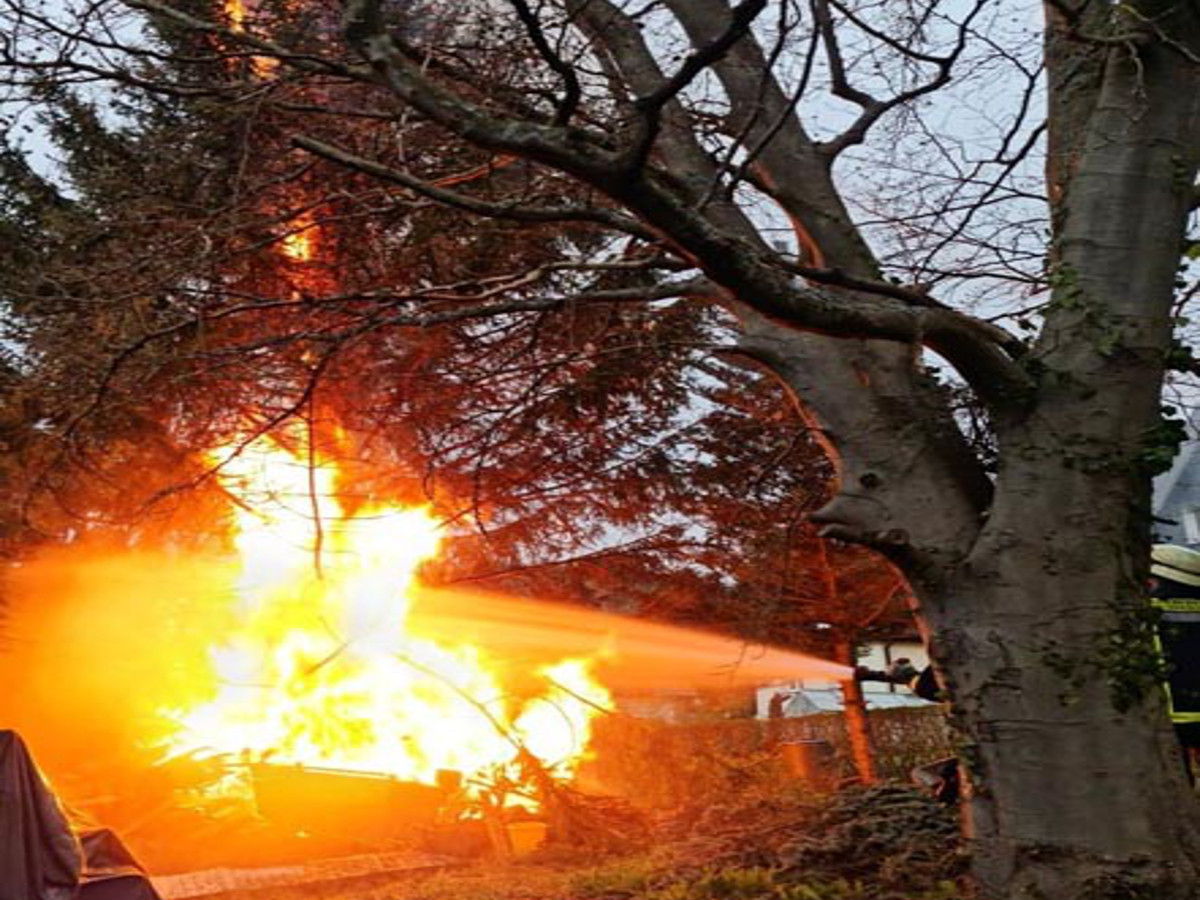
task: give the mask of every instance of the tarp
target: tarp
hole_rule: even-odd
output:
[[[135,860],[112,832],[101,828],[78,829],[73,824],[37,768],[23,740],[14,731],[0,730],[0,900],[157,900],[157,896]]]
[[[0,900],[70,900],[76,896],[83,868],[82,848],[69,824],[66,816],[36,767],[23,741],[13,731],[0,731]]]
[[[77,831],[85,854],[79,900],[160,900],[149,880],[134,858],[115,833],[107,828],[93,828]]]

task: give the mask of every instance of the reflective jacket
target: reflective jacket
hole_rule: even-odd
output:
[[[1200,599],[1155,599],[1150,602],[1161,612],[1157,633],[1159,648],[1170,670],[1165,685],[1171,719],[1176,724],[1200,724]]]

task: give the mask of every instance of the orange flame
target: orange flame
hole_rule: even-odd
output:
[[[249,13],[249,9],[245,0],[224,0],[223,5],[224,14],[230,30],[238,34],[249,33],[246,24]],[[251,58],[251,70],[257,78],[264,79],[274,74],[279,65],[279,60],[273,57],[255,56]]]
[[[280,441],[261,436],[234,450],[220,450],[222,486],[235,498],[234,540],[241,562],[239,583],[240,625],[212,654],[214,698],[171,713],[180,728],[169,744],[175,752],[208,748],[249,758],[379,773],[434,784],[438,770],[454,769],[468,776],[515,763],[522,748],[567,775],[584,756],[591,719],[612,702],[607,691],[591,677],[587,658],[564,659],[540,670],[537,694],[517,699],[507,692],[502,666],[478,645],[416,637],[405,630],[417,566],[437,550],[440,529],[428,510],[377,503],[347,512],[335,490],[337,470],[328,458],[309,465],[307,450],[291,451]]]
[[[231,29],[236,32],[241,33],[245,31],[245,21],[247,14],[247,10],[244,0],[225,0],[223,5],[225,16]]]

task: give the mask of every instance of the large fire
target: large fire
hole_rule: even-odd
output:
[[[339,496],[337,472],[331,460],[311,458],[301,442],[260,437],[215,453],[223,486],[235,499],[234,541],[241,563],[237,584],[240,626],[211,652],[215,697],[172,713],[180,727],[169,743],[174,751],[211,749],[247,759],[381,773],[433,785],[439,770],[455,770],[469,778],[504,770],[526,751],[565,776],[582,759],[588,741],[590,720],[611,703],[608,692],[591,677],[588,659],[561,659],[536,672],[535,689],[514,697],[500,665],[482,646],[418,637],[406,629],[417,566],[438,550],[439,527],[426,509],[383,504],[348,507]]]

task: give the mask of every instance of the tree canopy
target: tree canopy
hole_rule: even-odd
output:
[[[756,396],[746,364],[771,373],[798,402],[794,440],[824,447],[836,465],[835,488],[812,517],[831,535],[884,551],[913,584],[930,649],[963,733],[976,871],[984,897],[1195,897],[1196,824],[1164,708],[1143,580],[1150,532],[1149,477],[1169,459],[1180,429],[1160,409],[1166,371],[1192,365],[1177,336],[1194,289],[1190,260],[1200,135],[1200,11],[1170,0],[1053,0],[1041,5],[927,1],[588,0],[226,5],[135,0],[50,9],[10,0],[5,63],[10,90],[45,111],[63,149],[61,189],[8,148],[12,273],[3,286],[18,323],[16,371],[43,379],[55,412],[51,457],[86,460],[146,417],[145,404],[175,403],[174,433],[204,432],[252,409],[262,424],[339,405],[380,425],[388,447],[427,449],[475,515],[503,499],[573,526],[591,521],[557,479],[566,470],[605,491],[595,451],[627,475],[609,507],[646,513],[688,493],[666,477],[677,449],[718,485],[762,486],[801,470],[756,400],[734,430],[710,416],[711,399]],[[405,407],[422,407],[446,427],[414,435]],[[767,480],[742,480],[752,458]]]

